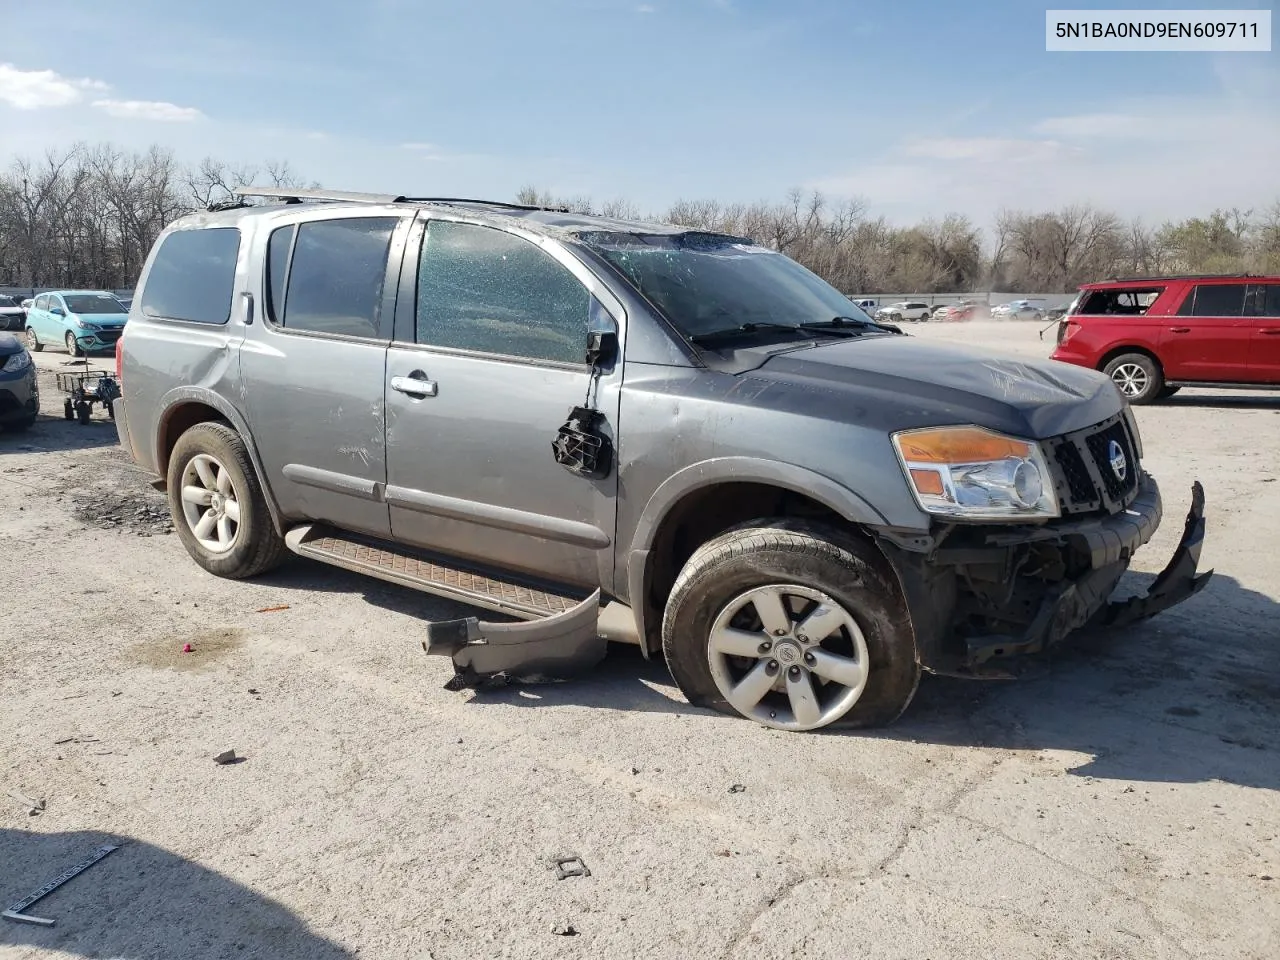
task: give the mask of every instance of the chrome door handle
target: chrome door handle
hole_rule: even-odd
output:
[[[392,389],[405,394],[413,396],[434,397],[437,393],[437,382],[421,378],[417,376],[396,376],[391,379],[390,384]]]

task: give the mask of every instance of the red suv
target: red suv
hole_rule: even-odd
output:
[[[1280,277],[1240,275],[1151,278],[1085,284],[1060,324],[1053,359],[1101,370],[1110,376],[1131,404],[1146,404],[1166,398],[1185,385],[1257,389],[1280,388]]]

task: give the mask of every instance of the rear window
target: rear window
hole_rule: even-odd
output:
[[[164,239],[147,276],[141,296],[141,311],[145,316],[207,324],[225,324],[230,316],[241,231],[233,227],[176,231]]]
[[[1139,288],[1117,288],[1094,290],[1085,295],[1077,312],[1081,314],[1094,315],[1144,315],[1163,291],[1164,287],[1143,287]]]

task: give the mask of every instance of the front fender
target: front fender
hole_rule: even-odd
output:
[[[206,388],[190,385],[181,385],[171,389],[162,396],[160,404],[161,410],[153,443],[153,459],[162,478],[167,476],[168,460],[162,443],[174,414],[185,404],[198,403],[215,409],[231,424],[245,444],[264,495],[273,524],[282,536],[285,532],[282,518],[262,462],[246,420],[238,410],[222,396]]]
[[[888,526],[888,520],[864,498],[841,484],[811,470],[793,464],[750,457],[733,456],[709,459],[683,468],[672,475],[657,488],[645,506],[632,537],[627,559],[628,598],[634,614],[642,648],[647,657],[649,651],[645,622],[650,553],[663,520],[683,498],[699,489],[719,483],[734,482],[762,483],[799,493],[818,501],[852,523],[876,526]]]

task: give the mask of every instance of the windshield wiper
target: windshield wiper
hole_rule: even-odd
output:
[[[895,325],[883,323],[866,319],[843,316],[836,316],[829,320],[805,322],[799,325],[804,330],[840,330],[851,335],[859,335],[853,331],[877,330],[901,334],[901,329]]]
[[[810,333],[803,325],[787,324],[771,322],[747,322],[734,327],[715,330],[690,336],[690,341],[696,344],[701,344],[734,337],[761,331],[780,330],[797,333]]]

